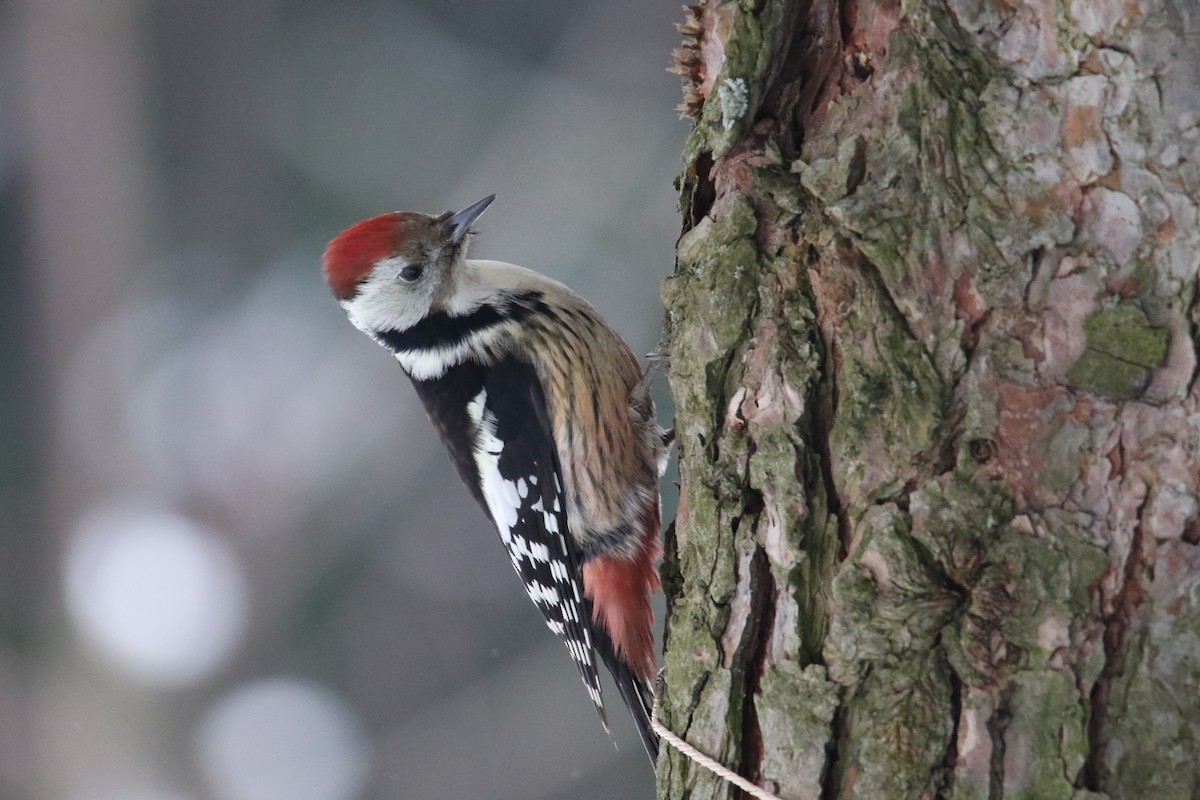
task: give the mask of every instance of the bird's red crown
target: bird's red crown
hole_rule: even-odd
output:
[[[373,217],[357,223],[344,231],[331,241],[323,255],[323,272],[326,280],[338,300],[349,300],[356,294],[358,284],[367,277],[378,261],[397,252],[402,240],[402,223],[407,215],[402,212],[394,212]]]

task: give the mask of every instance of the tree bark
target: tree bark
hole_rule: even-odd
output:
[[[663,570],[669,600],[663,721],[701,749],[785,798],[1200,798],[1200,418],[1195,337],[1200,226],[1200,14],[1183,0],[856,0],[709,0],[689,9],[678,63],[695,126],[685,147],[678,268],[665,287],[681,478],[680,507]],[[668,748],[658,767],[659,798],[725,798],[738,793]]]

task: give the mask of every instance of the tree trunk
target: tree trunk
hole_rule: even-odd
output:
[[[664,571],[669,605],[663,721],[699,748],[785,798],[1200,798],[1200,434],[1195,333],[1200,232],[1200,14],[1182,0],[841,0],[710,0],[690,9],[679,64],[695,127],[686,145],[677,271],[665,288],[682,489]],[[725,798],[738,792],[667,748],[658,770],[659,798]]]

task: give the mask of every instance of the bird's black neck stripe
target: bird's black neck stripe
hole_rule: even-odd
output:
[[[533,291],[511,296],[504,304],[484,304],[468,314],[453,317],[444,311],[433,312],[411,327],[404,330],[376,331],[375,338],[394,352],[401,353],[430,352],[458,347],[476,335],[510,320],[519,321],[524,320],[541,301],[541,292]]]

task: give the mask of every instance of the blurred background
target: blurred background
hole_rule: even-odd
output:
[[[546,630],[483,516],[460,485],[402,373],[389,355],[353,329],[320,280],[319,257],[327,240],[358,219],[394,209],[457,210],[494,191],[499,198],[480,220],[474,255],[522,263],[567,282],[594,302],[641,354],[653,350],[662,332],[658,286],[671,270],[679,222],[673,185],[686,126],[677,120],[678,80],[665,72],[681,15],[677,0],[487,2],[483,0],[0,0],[0,370],[0,798],[7,800],[353,800],[369,798],[617,798],[653,796],[652,775],[615,690],[607,691],[619,751],[604,735],[565,649]]]

